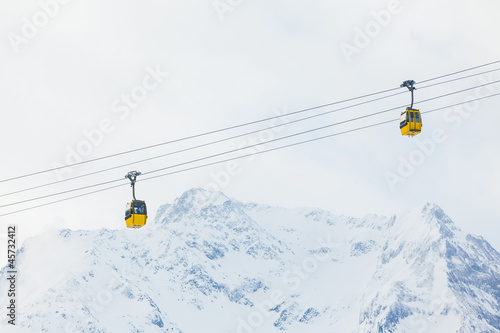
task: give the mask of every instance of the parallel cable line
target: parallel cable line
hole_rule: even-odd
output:
[[[205,164],[159,175],[154,176],[147,178],[143,178],[141,181],[153,179],[201,168],[230,161],[244,158],[277,150],[291,147],[307,143],[325,139],[345,134],[370,128],[398,121],[400,119],[393,119],[349,130],[303,141],[283,146],[273,148],[266,150],[260,151],[245,155]],[[14,211],[8,213],[0,214],[0,217],[7,216],[26,211],[73,199],[105,191],[119,187],[124,186],[129,184],[121,184],[81,194],[34,206]],[[500,93],[490,95],[465,101],[459,103],[437,108],[429,111],[421,112],[422,114],[426,114],[472,102],[486,99],[497,96],[500,96]]]
[[[272,148],[237,157],[224,160],[201,165],[168,173],[163,174],[150,177],[144,178],[140,181],[144,181],[161,177],[183,172],[204,167],[209,166],[216,164],[228,162],[237,159],[244,158],[259,154],[273,151],[277,150],[291,147],[324,139],[344,134],[366,129],[382,125],[393,122],[399,121],[399,118],[360,127],[354,129],[348,130],[341,132],[323,136],[295,143],[289,144],[283,146]],[[458,103],[422,112],[420,114],[426,114],[431,113],[452,107],[462,105],[468,103],[485,99],[497,96],[500,96],[500,93],[490,95],[465,101]]]
[[[433,78],[417,82],[417,84],[419,84],[435,80],[446,77],[469,71],[472,70],[488,66],[494,64],[500,63],[500,60],[496,60],[498,61],[495,61],[477,66],[476,66],[462,70],[447,74],[443,75]]]
[[[443,84],[453,82],[464,79],[476,76],[494,72],[500,70],[500,68],[496,68],[491,70],[465,76],[436,83],[427,85],[422,87],[418,87],[419,90],[434,86]]]
[[[326,125],[308,130],[273,139],[252,145],[247,146],[242,148],[238,148],[224,152],[204,157],[197,159],[158,169],[147,172],[143,172],[143,175],[154,173],[183,165],[188,164],[215,157],[262,145],[266,144],[309,133],[324,129],[343,124],[362,119],[385,113],[403,108],[405,105],[396,107],[384,110],[338,122]],[[430,98],[421,101],[418,103],[423,103],[460,93],[470,90],[500,82],[500,80],[499,80],[477,86],[472,87]]]
[[[79,165],[106,159],[131,153],[165,145],[183,141],[192,139],[213,134],[234,129],[259,123],[275,119],[282,117],[300,113],[351,101],[376,95],[400,89],[399,87],[397,88],[393,88],[352,98],[320,105],[287,113],[282,115],[270,117],[244,123],[206,132],[168,141],[139,148],[108,155],[76,163],[66,165],[65,167],[52,168],[23,175],[1,180],[0,183],[32,176],[57,170],[69,167],[73,167]]]
[[[185,171],[196,169],[203,167],[212,165],[259,154],[264,152],[268,152],[289,147],[319,140],[372,127],[394,121],[393,119],[388,121],[365,126],[355,129],[311,139],[296,143],[286,145],[252,153],[234,158],[230,158],[222,161],[218,161],[172,172],[170,173],[144,178],[142,180],[152,179]],[[186,162],[181,163],[152,171],[144,173],[142,174],[145,175],[161,171],[196,162],[249,148],[290,137],[299,135],[328,127],[332,127],[341,123],[345,123],[353,120],[348,120],[338,123],[336,123],[321,127],[317,129],[311,130],[264,142],[254,145],[229,151]],[[40,197],[29,199],[0,206],[2,208],[23,203],[53,196],[72,192],[93,187],[99,186],[118,181],[117,179],[112,181],[96,184],[52,194]],[[425,114],[475,101],[493,97],[499,95],[500,93],[490,95],[435,109],[426,111],[420,113]],[[390,109],[355,118],[354,120],[360,119],[392,110],[393,109]],[[428,99],[427,101],[432,100],[457,93],[457,92],[456,92]],[[117,187],[122,185],[118,185],[106,189],[108,189]],[[475,89],[477,87],[465,89],[468,90]],[[91,193],[96,193],[95,191]]]
[[[284,123],[255,130],[225,138],[194,146],[159,155],[144,159],[123,164],[112,167],[99,170],[85,174],[57,181],[31,187],[3,194],[0,194],[0,197],[2,197],[20,193],[27,191],[44,187],[68,181],[85,177],[131,165],[148,161],[184,152],[231,140],[236,138],[245,136],[280,127],[307,120],[333,113],[343,110],[363,105],[407,92],[401,92],[399,93],[393,94],[363,102],[324,112]]]
[[[238,148],[223,152],[172,165],[147,172],[141,173],[144,175],[150,174],[169,169],[197,162],[216,157],[251,148],[270,143],[313,132],[339,125],[362,119],[400,109],[404,107],[404,105],[384,110],[338,122],[300,132],[274,139],[247,146],[242,148]],[[116,179],[108,182],[95,184],[82,187],[76,189],[63,191],[20,201],[2,205],[0,207],[1,208],[41,199],[71,192],[94,187],[109,183],[120,181],[122,179]],[[500,82],[500,80],[472,87],[437,96],[420,101],[420,103],[423,103],[452,95]]]
[[[61,199],[38,205],[18,210],[0,215],[0,217],[6,216],[33,209],[39,208],[57,203],[81,197],[86,196],[97,193],[112,189],[130,184],[120,184],[102,189],[96,190],[89,192],[73,196],[66,198]]]
[[[196,138],[225,131],[250,125],[286,116],[300,113],[325,107],[343,103],[392,91],[400,89],[399,87],[384,90],[377,92],[364,95],[343,100],[325,104],[296,111],[281,115],[248,122],[202,133],[181,138],[165,142],[129,150],[84,161],[67,165],[62,168],[71,167],[97,161],[131,153],[156,147]],[[439,76],[418,82],[419,83],[423,83],[450,76],[476,69],[488,66],[493,64],[500,63],[500,60],[477,66],[472,67],[451,73]],[[61,169],[60,167],[58,168],[52,168],[22,175],[6,179],[0,180],[0,183],[36,175]],[[445,82],[437,84],[444,84]],[[454,81],[453,79],[448,82]]]
[[[231,140],[236,138],[258,133],[262,131],[288,125],[333,113],[366,104],[398,95],[405,92],[401,92],[373,99],[359,103],[328,111],[305,117],[299,119],[253,131],[248,132],[198,145],[159,155],[148,158],[127,163],[77,176],[57,181],[31,187],[3,194],[0,194],[0,197],[2,197],[20,193],[27,191],[44,187],[93,175],[108,171],[114,170],[122,167],[144,162],[188,151]],[[491,70],[458,78],[421,87],[418,89],[424,89],[433,86],[459,80],[500,70],[500,68]],[[429,100],[424,100],[419,102],[420,104]]]
[[[2,208],[10,206],[28,202],[41,199],[59,195],[73,192],[81,190],[100,186],[108,184],[115,183],[119,181],[122,181],[122,179],[116,179],[114,180],[108,181],[90,185],[85,186],[74,189],[67,190],[59,192],[41,196],[35,198],[27,199],[20,201],[3,205],[0,205],[0,208]]]

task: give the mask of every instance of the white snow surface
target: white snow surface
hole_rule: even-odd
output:
[[[0,304],[5,313],[0,323],[0,332],[180,332],[189,333],[316,332],[320,333],[339,332],[500,332],[500,255],[483,238],[462,232],[437,205],[428,203],[390,217],[370,215],[360,218],[335,215],[324,210],[307,208],[288,209],[232,200],[219,192],[193,189],[186,192],[173,203],[162,206],[144,228],[137,230],[56,230],[28,239],[18,251],[17,318],[15,327],[7,323],[8,266],[0,271]]]

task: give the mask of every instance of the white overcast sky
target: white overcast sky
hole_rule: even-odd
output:
[[[70,1],[41,0],[0,3],[0,45],[1,179],[54,167],[55,163],[65,163],[69,151],[86,146],[84,134],[103,126],[108,130],[83,158],[86,160],[250,121],[399,86],[405,79],[419,81],[500,59],[500,45],[498,41],[500,2],[492,0],[351,1],[243,0]],[[460,114],[448,109],[423,116],[423,132],[414,140],[400,136],[398,123],[381,126],[243,160],[234,165],[223,164],[138,183],[137,197],[147,201],[151,220],[160,204],[168,203],[192,187],[205,187],[229,167],[237,171],[221,189],[226,195],[241,200],[291,207],[304,206],[320,207],[338,214],[361,216],[370,213],[389,215],[426,202],[435,202],[443,208],[461,229],[483,236],[500,250],[500,171],[499,97],[466,106],[472,111]],[[21,240],[50,228],[124,228],[123,211],[132,194],[129,186],[124,187],[1,218],[1,224],[17,223]],[[0,199],[1,205],[74,188],[122,178],[128,170],[148,171],[238,147],[270,137],[268,131],[258,136],[239,138],[226,143],[123,168]],[[63,176],[72,177],[221,138],[269,126],[269,121],[255,126],[75,167]],[[271,135],[277,137],[410,103],[408,93],[295,125],[290,124]],[[419,105],[420,100],[500,79],[500,72],[415,91],[416,107],[423,111],[464,101],[475,96],[474,90]],[[387,172],[397,174],[402,160],[423,154],[417,143],[430,140],[437,129],[444,137],[409,175],[392,190],[385,179]],[[400,117],[398,110],[266,146],[265,150],[281,144],[329,134]],[[1,194],[57,180],[56,173],[51,173],[0,184]],[[145,78],[151,91],[128,113],[121,96],[140,92]],[[65,197],[60,196],[0,209],[3,213],[50,201]],[[482,95],[500,92],[499,83],[475,92]],[[155,82],[146,76],[152,71],[167,73]],[[358,49],[347,58],[342,49],[349,45]],[[359,32],[368,29],[371,35],[363,39]],[[327,111],[334,106],[309,113]],[[495,69],[497,64],[480,70]]]

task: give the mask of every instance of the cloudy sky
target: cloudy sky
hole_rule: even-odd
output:
[[[397,87],[406,79],[416,80],[415,106],[423,112],[453,104],[462,104],[423,116],[423,132],[413,140],[401,136],[397,122],[362,130],[303,145],[137,183],[137,197],[147,201],[151,219],[160,205],[170,202],[192,187],[215,188],[236,199],[289,207],[310,206],[323,208],[338,214],[361,216],[371,213],[388,215],[429,201],[440,205],[461,229],[483,236],[500,250],[500,171],[499,97],[466,104],[466,100],[500,92],[500,83],[419,104],[421,100],[500,80],[500,71],[421,89],[418,82],[460,70],[500,60],[498,1],[489,0],[353,1],[227,0],[111,1],[43,0],[0,3],[0,106],[2,121],[1,180],[104,156],[324,104]],[[3,225],[18,224],[21,240],[51,228],[124,228],[124,206],[131,198],[131,190],[123,176],[131,170],[149,171],[407,104],[411,95],[400,88],[400,95],[270,130],[265,128],[370,99],[358,100],[198,138],[0,184],[0,195],[121,165],[251,131],[261,131],[218,144],[112,170],[0,198],[1,205],[108,181],[125,185],[115,189],[0,218]],[[400,109],[257,147],[262,150],[398,118]],[[101,188],[94,188],[1,208],[2,214]],[[164,171],[163,173],[252,152],[255,148]],[[500,63],[457,75],[462,76],[498,68]]]

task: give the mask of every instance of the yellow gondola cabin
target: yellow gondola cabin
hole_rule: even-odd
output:
[[[126,226],[129,228],[139,228],[143,227],[146,223],[147,217],[147,208],[145,202],[140,200],[133,200],[132,202],[128,203],[126,207],[125,216]]]
[[[401,113],[400,120],[400,131],[403,136],[409,136],[413,137],[421,132],[422,125],[422,121],[420,111],[415,109],[407,108],[406,111]]]

